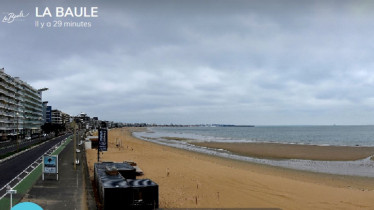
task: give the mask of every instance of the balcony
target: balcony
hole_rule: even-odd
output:
[[[40,96],[37,91],[32,89],[30,85],[30,87],[25,86],[27,87],[23,90],[28,94],[28,95],[36,99],[36,100],[40,100]]]
[[[38,103],[34,101],[29,100],[31,99],[25,98],[24,102],[26,102],[26,104],[31,104],[39,108],[42,108],[42,103],[40,103],[42,102]]]
[[[8,85],[4,83],[0,83],[0,87],[1,86],[5,89],[9,91],[16,92],[18,91],[14,88],[12,87],[11,87]]]

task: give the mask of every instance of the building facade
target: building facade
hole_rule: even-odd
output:
[[[62,124],[66,124],[65,125],[70,123],[70,115],[66,113],[62,112],[61,116],[62,122]]]
[[[13,77],[5,73],[4,68],[0,69],[0,133],[3,139],[8,139],[18,135],[25,136],[30,136],[35,133],[39,133],[43,122],[43,108],[41,91],[34,88],[17,77]]]
[[[48,123],[52,123],[52,106],[47,106],[46,109],[46,117],[45,122]]]
[[[52,110],[51,113],[51,119],[52,119],[51,123],[54,124],[62,124],[62,112],[60,110],[56,109],[54,110]]]
[[[48,101],[44,101],[42,104],[42,110],[43,118],[42,116],[43,120],[43,124],[46,123],[46,119],[47,119],[46,115],[48,103]]]

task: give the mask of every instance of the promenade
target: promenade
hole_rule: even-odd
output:
[[[24,197],[21,202],[32,202],[37,204],[45,210],[75,210],[96,209],[96,205],[91,184],[87,175],[87,169],[85,159],[85,154],[83,149],[83,145],[77,148],[82,152],[76,153],[81,163],[74,168],[74,141],[71,141],[63,151],[59,155],[59,178],[57,181],[55,175],[51,175],[45,176],[44,182],[41,175],[38,180]]]

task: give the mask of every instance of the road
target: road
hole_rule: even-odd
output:
[[[39,143],[47,140],[47,137],[43,137],[34,139],[30,140],[27,140],[23,139],[18,146],[15,140],[6,142],[1,142],[0,145],[0,155],[4,155],[11,152],[17,151],[17,149],[21,150],[22,149],[37,143]]]
[[[1,163],[0,164],[0,189],[9,182],[16,176],[22,172],[27,167],[31,164],[53,146],[67,137],[72,134],[67,134],[62,136],[61,136],[54,139],[50,140],[43,144],[23,153],[13,158],[8,160]]]

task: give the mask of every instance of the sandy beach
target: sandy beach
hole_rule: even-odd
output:
[[[374,147],[359,147],[337,146],[326,146],[304,145],[289,144],[269,143],[232,143],[210,142],[203,142],[199,143],[191,143],[196,145],[219,149],[223,149],[240,155],[254,157],[272,159],[296,159],[319,160],[342,161],[357,160],[366,158],[370,156],[374,155]]]
[[[130,160],[135,161],[144,172],[144,175],[138,178],[150,178],[159,185],[160,208],[270,208],[293,209],[374,209],[374,179],[368,178],[330,175],[298,171],[238,161],[221,158],[168,147],[134,138],[131,134],[132,128],[109,130],[109,147],[107,152],[102,152],[101,161],[119,161]],[[91,179],[93,179],[93,164],[97,159],[97,150],[87,150],[87,159],[90,170]],[[121,147],[116,147],[117,142],[121,142]]]

